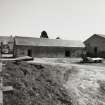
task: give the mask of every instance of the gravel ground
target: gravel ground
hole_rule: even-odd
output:
[[[97,68],[93,67],[95,68],[92,67],[92,68],[88,66],[88,69],[86,66],[86,69],[83,65],[83,67],[78,66],[74,66],[74,70],[78,72],[72,73],[71,74],[69,77],[69,78],[68,82],[65,85],[65,86],[69,91],[70,96],[72,97],[73,105],[105,105],[105,94],[103,94],[103,92],[105,93],[105,71],[104,67],[103,69],[99,67],[100,68],[96,67]]]

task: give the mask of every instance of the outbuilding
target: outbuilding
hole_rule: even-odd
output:
[[[84,41],[85,47],[86,45],[87,56],[96,57],[104,57],[105,59],[105,35],[99,34],[95,34],[93,35],[86,40]]]
[[[38,57],[80,57],[85,46],[81,41],[69,40],[56,39],[42,38],[26,37],[15,36],[14,41],[14,53],[15,57],[27,56]]]

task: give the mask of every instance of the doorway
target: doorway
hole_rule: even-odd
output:
[[[32,57],[32,50],[30,49],[28,49],[28,56]]]
[[[65,52],[65,57],[70,57],[70,52],[71,51],[67,50]]]
[[[95,56],[97,56],[98,50],[98,48],[96,47],[94,47],[94,52]]]

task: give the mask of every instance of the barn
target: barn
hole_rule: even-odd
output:
[[[84,48],[85,47],[83,43],[79,41],[69,40],[56,39],[42,38],[26,37],[15,36],[14,41],[14,56],[17,57],[25,56],[40,57],[79,57],[81,55]]]
[[[84,41],[85,47],[86,45],[87,56],[97,57],[101,57],[105,58],[105,35],[99,34],[95,34],[93,35],[86,40]]]

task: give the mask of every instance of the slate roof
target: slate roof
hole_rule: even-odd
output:
[[[85,47],[85,46],[82,42],[73,40],[69,40],[55,39],[40,38],[28,37],[23,37],[17,36],[16,35],[15,40],[16,45],[31,46],[40,46],[55,47]]]

